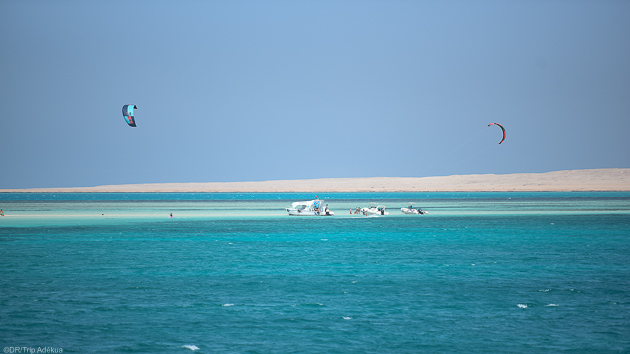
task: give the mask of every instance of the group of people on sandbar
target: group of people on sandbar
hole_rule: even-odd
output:
[[[354,211],[354,213],[352,208],[350,208],[350,212],[351,216],[353,214],[360,214],[361,210],[360,207],[357,206]]]

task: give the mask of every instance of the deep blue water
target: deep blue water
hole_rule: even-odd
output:
[[[67,352],[187,352],[196,347],[199,353],[300,353],[535,352],[630,352],[630,193],[332,193],[325,195],[336,217],[289,217],[282,208],[313,196],[301,194],[0,194],[0,207],[8,215],[0,220],[0,344],[4,347],[55,347]],[[348,209],[373,202],[389,206],[390,216],[372,218],[350,215]],[[412,201],[430,213],[426,216],[406,216],[397,209]]]

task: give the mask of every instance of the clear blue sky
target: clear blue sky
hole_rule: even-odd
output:
[[[0,188],[63,187],[134,183],[239,181],[380,176],[414,177],[457,174],[543,172],[570,169],[630,167],[630,1],[500,1],[28,1],[6,0],[0,2]],[[121,113],[123,104],[137,104],[137,128],[127,127]],[[491,122],[502,123],[507,130],[507,140],[499,146],[500,129]]]

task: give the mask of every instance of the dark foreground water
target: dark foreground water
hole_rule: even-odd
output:
[[[0,194],[0,207],[7,215],[0,218],[0,344],[7,353],[23,347],[71,352],[298,353],[537,352],[630,352],[630,193],[380,193],[346,194],[336,193],[327,195],[334,217],[289,217],[282,208],[313,196],[288,194]],[[391,216],[365,217],[349,214],[349,209],[373,202],[388,206]],[[431,213],[423,216],[403,215],[399,209],[412,201]]]

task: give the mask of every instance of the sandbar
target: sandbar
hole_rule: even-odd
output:
[[[118,185],[106,185],[89,187],[12,189],[0,189],[0,192],[63,193],[97,193],[116,192],[123,193],[180,192],[252,192],[270,193],[293,192],[477,192],[494,191],[498,192],[515,191],[531,192],[536,191],[558,192],[563,191],[630,191],[630,168],[610,168],[604,169],[569,170],[540,173],[494,174],[480,174],[425,177],[376,177],[354,178],[332,178],[235,182],[171,183],[128,184]]]

